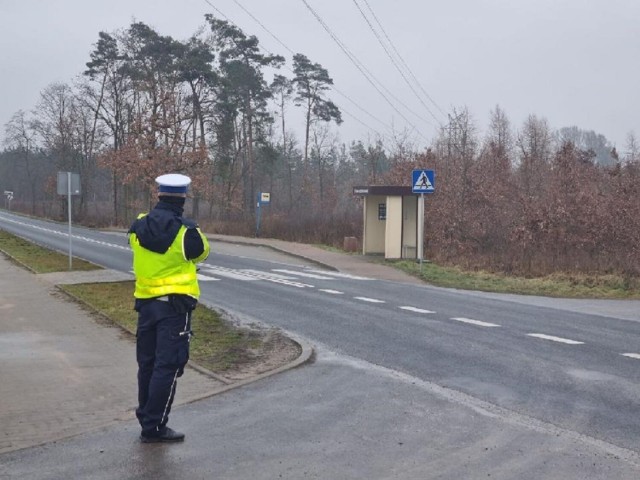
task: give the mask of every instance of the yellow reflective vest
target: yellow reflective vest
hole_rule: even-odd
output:
[[[135,233],[130,233],[129,242],[133,251],[133,268],[136,279],[134,297],[141,299],[153,298],[173,294],[184,294],[198,299],[200,294],[196,273],[196,263],[203,261],[209,254],[210,248],[207,240],[198,227],[197,230],[201,237],[204,245],[204,251],[198,258],[190,260],[186,258],[184,251],[184,239],[187,228],[182,225],[168,250],[163,254],[154,252],[141,246]],[[137,217],[141,218],[147,214],[142,214]]]

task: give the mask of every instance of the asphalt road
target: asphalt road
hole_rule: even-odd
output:
[[[506,301],[500,297],[342,275],[261,249],[219,244],[200,270],[203,301],[224,309],[245,322],[261,321],[306,338],[319,349],[318,361],[311,366],[199,404],[183,412],[187,425],[210,411],[225,412],[210,419],[223,444],[212,449],[213,454],[230,455],[237,461],[217,461],[200,471],[203,479],[218,470],[222,478],[247,478],[239,472],[251,473],[258,478],[273,478],[274,470],[258,471],[259,460],[281,461],[279,472],[301,479],[298,453],[308,459],[308,475],[317,478],[480,478],[478,467],[498,478],[639,478],[640,421],[638,417],[640,344],[640,322],[609,316],[601,311],[596,315],[557,308],[552,300]],[[128,271],[131,261],[124,235],[74,228],[74,254],[111,268]],[[66,252],[68,244],[66,226],[10,216],[0,212],[0,227]],[[347,455],[335,464],[342,474],[328,475],[332,468],[322,460],[339,454]],[[241,420],[254,401],[259,403],[264,411]],[[118,428],[104,437],[96,435],[96,443],[125,434]],[[73,442],[56,449],[57,454],[74,454]],[[277,442],[281,442],[288,454],[277,457]],[[86,478],[118,478],[111,469],[109,474]],[[46,462],[46,447],[35,456]],[[254,424],[257,438],[245,436]],[[170,468],[182,465],[172,454]],[[392,448],[391,432],[401,437]],[[319,436],[316,451],[309,437]],[[268,431],[273,441],[261,446]],[[341,446],[331,445],[331,438],[341,439]],[[239,460],[234,440],[246,461]],[[368,475],[366,468],[375,469],[380,475]],[[139,478],[152,478],[145,469]]]

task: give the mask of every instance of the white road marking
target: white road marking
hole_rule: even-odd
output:
[[[204,271],[209,274],[213,275],[220,276],[232,279],[244,281],[254,281],[259,280],[253,276],[240,273],[240,272],[220,267],[207,267],[202,269]]]
[[[60,231],[48,228],[19,221],[9,218],[2,216],[3,220],[19,225],[64,237],[69,237],[68,231]],[[79,235],[72,233],[71,237],[76,239],[85,241],[91,243],[95,243],[109,247],[130,251],[129,243],[121,245],[100,241]]]
[[[200,281],[220,281],[220,279],[208,276],[198,273],[197,275],[197,279]]]
[[[354,297],[354,299],[355,299],[371,303],[386,303],[386,302],[382,300],[365,297]]]
[[[463,317],[452,317],[451,320],[483,327],[500,327],[500,325],[492,323],[471,319]]]
[[[334,294],[339,295],[344,294],[344,292],[335,290],[327,289],[319,289],[319,291],[331,294]]]
[[[327,280],[332,280],[333,278],[321,275],[319,275],[311,273],[306,273],[302,272],[283,269],[272,269],[272,271],[277,272],[279,272],[289,274],[296,276],[300,276],[309,278]]]
[[[640,354],[634,353],[624,353],[620,355],[635,359],[639,359],[640,361]]]
[[[328,276],[343,278],[357,280],[374,280],[371,278],[365,277],[348,274],[344,273],[328,271],[318,270],[313,269],[315,270],[307,270],[314,273],[318,273],[324,275],[330,275]]]
[[[557,342],[572,345],[584,344],[584,342],[567,339],[543,334],[533,333],[529,333],[528,336]]]
[[[274,273],[257,270],[249,269],[241,269],[240,272],[249,274],[256,277],[263,278],[267,277],[288,280],[295,280],[296,278],[291,276],[287,276]]]
[[[404,310],[413,312],[418,313],[432,314],[437,312],[429,310],[419,308],[410,306],[400,306],[399,308]]]
[[[243,270],[236,270],[224,267],[207,264],[203,264],[202,271],[212,275],[220,276],[243,281],[251,281],[262,280],[283,285],[296,287],[297,288],[313,288],[315,286],[290,280],[287,278],[291,278],[269,272],[262,272],[260,271],[247,269]]]

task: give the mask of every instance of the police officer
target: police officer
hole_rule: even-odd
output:
[[[189,357],[189,344],[191,336],[191,314],[196,305],[200,293],[196,275],[196,264],[206,259],[210,250],[208,242],[196,223],[182,217],[188,187],[191,182],[189,177],[179,174],[168,174],[157,177],[159,201],[148,214],[140,214],[129,230],[129,241],[133,251],[133,268],[135,276],[135,309],[138,313],[136,356],[138,364],[138,404],[136,414],[142,429],[140,440],[144,443],[169,442],[183,442],[185,435],[168,427],[167,422],[176,390],[177,378],[181,376]]]

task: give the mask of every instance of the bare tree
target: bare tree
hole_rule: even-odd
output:
[[[638,141],[634,132],[630,131],[626,137],[626,141],[625,156],[624,158],[627,163],[635,163],[640,162],[640,145]]]
[[[28,119],[24,111],[18,110],[11,118],[5,126],[5,147],[11,149],[17,157],[20,168],[24,173],[28,187],[32,214],[36,214],[36,203],[38,186],[42,181],[42,170],[36,162],[35,154],[37,149],[36,140],[36,133],[33,128],[32,122]]]

